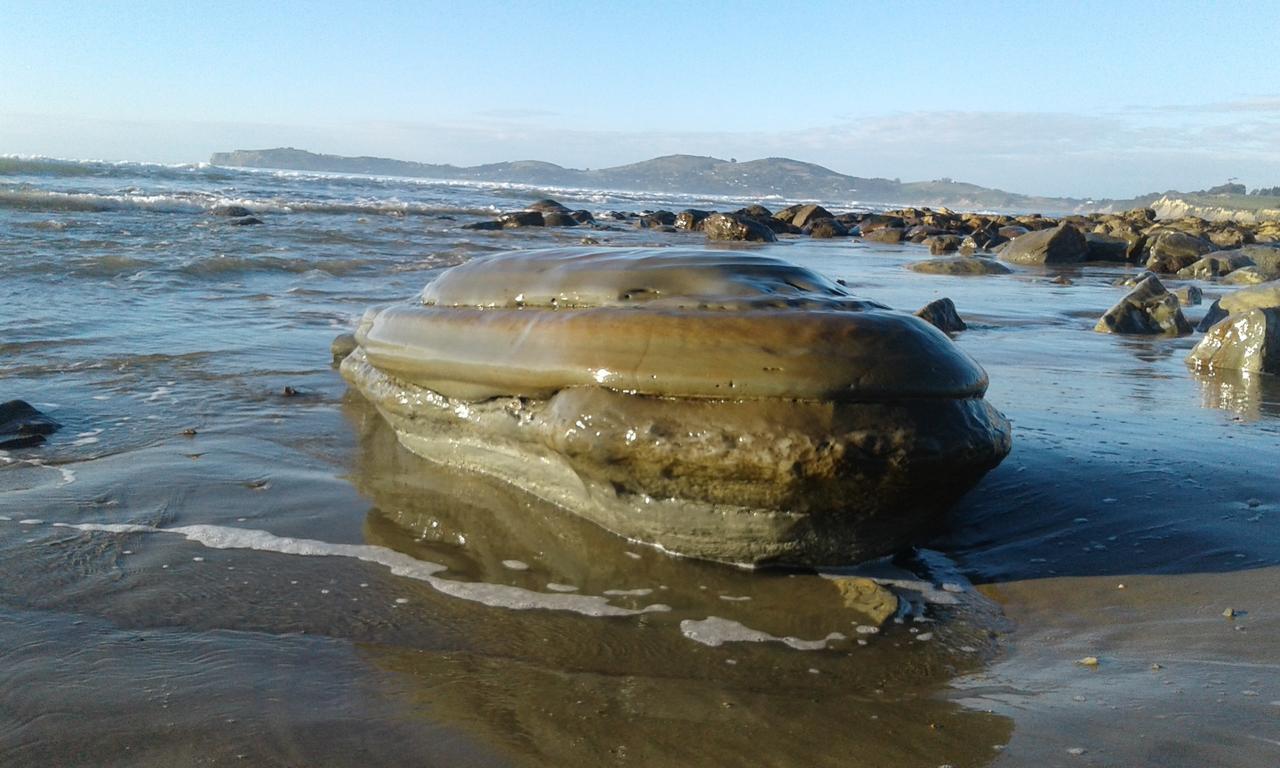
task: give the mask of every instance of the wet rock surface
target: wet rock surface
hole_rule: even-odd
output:
[[[1070,224],[1061,224],[1016,237],[1010,241],[1008,245],[999,255],[1002,260],[1021,265],[1040,265],[1071,264],[1083,261],[1088,257],[1088,245],[1082,233]]]
[[[742,253],[716,254],[689,251],[560,249],[496,255],[448,270],[426,288],[420,303],[370,311],[356,332],[359,348],[342,363],[342,373],[390,421],[403,445],[425,458],[494,475],[629,538],[704,559],[750,564],[852,562],[893,552],[937,524],[945,508],[1008,453],[1010,427],[982,398],[987,378],[978,366],[928,323],[852,296],[843,287],[784,261]]]
[[[954,257],[933,259],[911,263],[908,267],[913,271],[928,274],[953,275],[1001,275],[1013,272],[1010,268],[992,259],[969,256]]]
[[[941,298],[930,303],[916,312],[916,315],[945,333],[954,333],[968,329],[967,325],[959,315],[954,302],[949,298]]]
[[[38,410],[23,400],[12,400],[0,404],[0,449],[7,450],[38,446],[44,443],[47,437],[61,428],[61,424]]]
[[[1156,276],[1152,275],[1143,280],[1117,304],[1105,313],[1095,326],[1095,331],[1106,333],[1133,334],[1157,334],[1175,336],[1190,334],[1192,330],[1181,311],[1178,299],[1168,291]]]
[[[702,229],[709,240],[772,242],[777,240],[773,230],[755,219],[739,214],[714,213],[702,220]]]
[[[1187,363],[1197,369],[1223,369],[1276,374],[1280,372],[1280,308],[1252,309],[1228,317],[1213,325],[1188,356]]]

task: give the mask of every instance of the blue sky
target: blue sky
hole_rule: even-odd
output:
[[[1251,185],[1280,185],[1280,69],[1273,54],[1280,35],[1280,0],[1211,4],[1183,2],[969,3],[756,2],[325,3],[71,3],[0,0],[0,153],[175,162],[204,160],[214,150],[289,145],[320,151],[466,164],[532,157],[577,167],[602,167],[674,152],[747,158],[780,155],[816,162],[846,173],[918,179],[948,177],[1029,193],[1116,196],[1173,188],[1194,189],[1236,177]]]

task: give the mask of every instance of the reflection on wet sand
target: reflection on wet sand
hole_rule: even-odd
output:
[[[1190,374],[1200,387],[1202,398],[1202,407],[1220,409],[1234,413],[1241,420],[1251,422],[1256,421],[1265,416],[1272,417],[1280,416],[1280,377],[1270,374],[1227,369],[1189,369]]]
[[[546,611],[492,611],[469,627],[465,650],[434,651],[366,642],[359,648],[378,668],[393,673],[385,683],[432,719],[469,730],[510,753],[517,762],[539,765],[593,765],[624,760],[645,765],[699,764],[878,765],[986,764],[1010,735],[1010,720],[958,706],[947,698],[948,684],[955,675],[976,670],[990,653],[997,619],[992,605],[969,590],[944,591],[904,570],[882,563],[881,571],[897,577],[903,623],[890,622],[878,633],[864,606],[849,600],[832,578],[810,573],[750,572],[671,556],[629,543],[499,482],[434,466],[400,447],[389,427],[367,404],[352,396],[345,408],[361,437],[353,483],[375,503],[365,523],[365,541],[446,565],[448,578],[608,596],[617,606],[668,605],[671,611],[602,620]],[[734,642],[744,628],[823,649],[803,652],[780,642]],[[726,621],[702,625],[720,645],[697,640],[689,626],[713,617]],[[923,595],[946,596],[954,605],[924,605]]]

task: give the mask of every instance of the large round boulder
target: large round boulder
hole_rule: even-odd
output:
[[[428,459],[498,477],[621,535],[695,557],[746,564],[851,562],[889,554],[937,530],[947,507],[1004,457],[1010,446],[1009,423],[982,398],[988,381],[981,367],[926,321],[853,296],[841,285],[778,259],[740,251],[575,248],[500,254],[471,261],[441,274],[414,303],[368,311],[355,333],[359,347],[342,362],[341,372],[392,424],[402,445]]]

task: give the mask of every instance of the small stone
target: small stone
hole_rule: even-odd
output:
[[[1099,667],[1099,659],[1094,656],[1088,656],[1080,659],[1076,662],[1077,664],[1088,667]]]
[[[899,603],[897,596],[892,592],[869,578],[861,577],[850,577],[831,580],[842,598],[844,605],[868,617],[876,627],[897,613]],[[861,625],[857,631],[864,631]]]
[[[1081,747],[1073,747],[1066,750],[1069,754],[1074,756],[1078,756],[1082,755],[1086,753],[1085,749]]]
[[[295,388],[291,386],[286,385],[281,393],[285,397],[295,397],[299,395],[299,391]]]
[[[1239,614],[1234,608],[1228,607],[1222,613],[1223,616],[1227,618],[1234,618]]]

